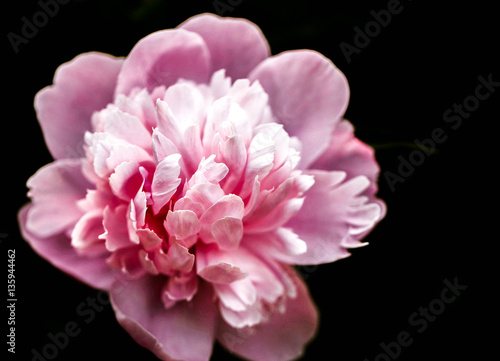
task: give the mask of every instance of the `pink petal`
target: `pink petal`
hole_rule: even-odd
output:
[[[246,277],[246,274],[237,267],[225,262],[221,262],[216,264],[208,266],[202,269],[198,274],[203,278],[211,283],[230,283]]]
[[[242,237],[244,232],[242,219],[230,216],[226,216],[222,218],[217,220],[212,224],[211,228],[211,232],[216,242],[221,249],[235,249],[237,248]]]
[[[182,146],[183,129],[180,127],[182,123],[181,120],[177,120],[171,109],[170,105],[166,102],[160,99],[158,99],[156,103],[156,107],[158,116],[158,128],[159,132],[172,142],[177,148],[181,148]]]
[[[149,349],[161,360],[209,361],[211,355],[215,335],[217,311],[213,302],[210,288],[202,283],[198,285],[198,291],[190,302],[178,302],[171,309],[165,309],[160,296],[163,283],[163,279],[159,277],[145,277],[141,279],[130,282],[117,291],[112,290],[110,298],[118,321],[130,334],[137,343]]]
[[[198,233],[201,227],[200,222],[197,216],[193,211],[187,210],[177,210],[168,212],[165,223],[165,228],[169,234],[174,236],[180,240],[185,239],[189,237]]]
[[[115,103],[119,109],[136,117],[141,120],[145,128],[145,129],[149,131],[157,126],[157,112],[155,107],[155,103],[152,99],[157,100],[149,94],[146,89],[142,89],[132,98],[119,94],[116,98]]]
[[[278,185],[274,191],[265,192],[265,197],[261,201],[254,211],[250,214],[245,215],[244,219],[246,223],[251,223],[261,219],[265,217],[279,205],[279,204],[286,199],[292,188],[294,180],[293,178],[289,178],[282,183]]]
[[[224,196],[224,192],[219,185],[214,184],[210,183],[205,183],[203,184],[197,184],[187,191],[185,197],[180,199],[175,205],[174,208],[175,210],[184,209],[189,209],[193,211],[201,218],[202,213],[209,208]],[[190,208],[184,208],[182,207],[189,207]]]
[[[111,172],[115,170],[118,166],[124,162],[130,161],[134,161],[138,163],[143,164],[152,163],[150,155],[142,148],[128,143],[117,142],[116,144],[112,144],[110,154],[106,161],[106,165],[107,169]]]
[[[179,150],[171,140],[163,135],[156,127],[153,131],[152,140],[152,144],[155,163],[157,164],[167,156],[177,153],[179,153]]]
[[[268,102],[269,102],[269,95],[264,90],[258,81],[252,83],[247,79],[241,79],[235,81],[228,94],[247,114],[249,120],[252,127],[254,127],[260,124],[274,122]]]
[[[369,188],[371,196],[375,193],[377,189],[376,183],[380,169],[375,157],[373,148],[364,143],[355,137],[353,125],[348,120],[344,120],[337,124],[331,136],[330,144],[326,151],[309,167],[312,169],[345,171],[348,179],[361,175],[368,177],[372,183]]]
[[[282,269],[277,265],[240,246],[237,250],[221,251],[212,246],[200,246],[197,250],[197,259],[200,264],[197,271],[201,276],[208,269],[207,276],[215,276],[213,285],[220,302],[220,309],[222,317],[233,327],[239,327],[252,326],[266,319],[264,311],[267,307],[279,303],[279,299],[285,295],[285,286],[282,281],[281,277]],[[216,270],[214,266],[220,266]]]
[[[226,74],[234,80],[240,78],[245,78],[249,72],[263,60],[269,56],[270,52],[266,39],[258,27],[250,21],[244,19],[224,18],[211,14],[202,14],[193,17],[182,23],[179,27],[200,34],[203,38],[210,52],[212,63],[211,71],[212,73],[219,69],[226,69]]]
[[[151,133],[146,128],[139,118],[125,112],[114,106],[107,106],[109,107],[98,113],[98,117],[102,119],[103,125],[103,131],[108,133],[120,139],[127,141],[128,143],[136,145],[146,150],[151,149]]]
[[[362,245],[359,241],[366,232],[372,229],[381,218],[383,210],[379,203],[371,201],[367,197],[362,195],[370,183],[366,177],[361,176],[345,181],[345,172],[308,171],[308,173],[314,176],[315,182],[311,189],[306,192],[304,205],[301,209],[286,225],[301,239],[307,243],[307,252],[294,257],[295,264],[313,264],[328,263],[351,255],[346,249],[348,244]]]
[[[228,193],[235,189],[241,180],[243,172],[244,171],[247,159],[247,153],[243,139],[239,134],[232,136],[226,141],[219,145],[219,148],[221,159],[230,171],[228,178],[224,181],[224,190]]]
[[[192,269],[194,265],[195,260],[195,256],[189,252],[188,248],[185,247],[177,243],[175,243],[170,246],[168,250],[167,255],[170,261],[170,267],[174,270],[179,271],[183,273],[189,273]]]
[[[213,284],[214,289],[220,301],[222,306],[237,312],[243,312],[249,307],[250,307],[258,301],[258,296],[257,291],[250,278],[246,277],[229,283],[217,283]]]
[[[115,137],[108,133],[101,133],[85,133],[85,141],[88,148],[88,157],[93,167],[93,170],[98,177],[107,179],[119,165],[125,162],[134,161],[140,164],[152,164],[152,157],[147,151],[142,148]]]
[[[252,130],[249,121],[248,116],[244,110],[232,99],[228,96],[224,96],[214,101],[211,105],[207,112],[207,117],[203,134],[203,143],[206,150],[215,153],[216,151],[213,146],[214,136],[219,132],[222,141],[222,137],[226,138],[238,134],[245,136],[245,140],[250,139]],[[235,133],[231,127],[239,127]]]
[[[218,331],[217,338],[225,347],[243,358],[262,361],[279,361],[295,359],[302,355],[305,345],[314,337],[318,324],[318,316],[317,311],[303,282],[293,271],[288,270],[297,289],[297,296],[286,300],[284,313],[275,310],[268,321],[251,330],[236,329],[223,322]]]
[[[139,171],[139,164],[133,160],[128,162],[124,162],[117,166],[113,174],[109,178],[109,185],[114,194],[121,199],[127,202],[134,198],[142,186],[144,181],[143,177]]]
[[[179,161],[181,157],[180,154],[173,154],[166,157],[158,163],[154,174],[151,186],[153,205],[153,211],[156,215],[165,206],[176,191],[181,181],[179,177],[180,169]]]
[[[142,267],[149,273],[153,275],[157,275],[160,273],[159,272],[153,260],[148,253],[144,249],[140,249],[138,253],[139,259],[140,262]]]
[[[223,163],[218,163],[214,161],[215,155],[212,155],[206,159],[202,159],[198,167],[198,169],[189,180],[188,185],[192,187],[197,184],[205,183],[209,183],[218,184],[221,180],[225,178],[229,171],[228,167]]]
[[[274,155],[276,148],[273,140],[265,133],[257,133],[251,142],[248,151],[248,158],[245,171],[244,182],[242,189],[240,192],[240,196],[244,199],[252,192],[254,185],[254,181],[256,176],[261,183],[263,178],[268,175],[274,164]]]
[[[210,71],[210,55],[204,41],[198,34],[180,29],[164,30],[153,33],[140,40],[131,51],[125,60],[119,75],[115,95],[122,94],[128,95],[133,88],[146,88],[150,92],[155,88],[162,85],[169,87],[181,78],[202,83],[209,81]]]
[[[347,107],[349,96],[349,90],[347,81],[342,73],[335,67],[331,61],[319,53],[308,50],[286,51],[263,61],[249,75],[250,80],[258,80],[269,95],[270,102],[273,113],[284,126],[286,131],[292,136],[298,137],[302,143],[300,167],[307,168],[328,146],[331,133],[335,124],[339,122]]]
[[[232,309],[221,303],[219,307],[220,312],[223,319],[226,322],[230,325],[238,329],[256,327],[262,322],[265,315],[262,311],[262,307],[261,303],[257,302],[248,306],[244,309],[240,311],[236,311]]]
[[[182,135],[188,127],[193,124],[202,124],[204,120],[205,101],[203,95],[197,86],[191,83],[183,82],[170,86],[166,91],[162,104],[167,103],[173,117],[174,125]]]
[[[107,104],[112,102],[118,73],[124,60],[100,53],[92,52],[79,55],[71,61],[60,66],[55,73],[53,85],[43,89],[36,95],[34,104],[47,145],[51,153],[56,159],[81,157],[83,153],[83,136],[84,132],[91,129],[90,119],[93,112],[104,108]]]
[[[177,91],[171,96],[175,99],[170,104],[180,103],[181,105],[175,107],[179,108],[177,116],[173,111],[171,105],[165,101],[157,100],[157,107],[159,118],[158,128],[160,132],[169,138],[178,149],[183,158],[183,164],[186,172],[190,174],[195,172],[199,162],[203,155],[203,148],[200,135],[200,124],[197,123],[200,119],[194,120],[191,118],[196,111],[191,110],[192,102],[186,101],[181,98],[192,98],[192,93],[185,94],[182,90],[179,95]],[[187,84],[177,84],[168,89],[177,89]],[[190,110],[183,110],[185,108]]]
[[[189,252],[189,249],[177,242],[173,242],[169,247],[166,254],[161,248],[157,250],[154,255],[154,260],[157,267],[160,272],[167,275],[174,275],[179,272],[188,273],[193,269],[195,258],[193,254]]]
[[[146,251],[151,251],[157,248],[161,245],[162,241],[162,239],[153,231],[149,229],[145,228],[146,229],[139,229],[135,232],[139,238],[141,244]]]
[[[194,273],[190,274],[177,276],[171,276],[166,283],[162,291],[162,299],[164,304],[167,309],[173,306],[175,302],[184,300],[190,302],[195,295],[198,289],[198,279]]]
[[[245,223],[245,233],[251,234],[262,233],[272,231],[284,225],[295,215],[300,211],[304,203],[304,198],[292,198],[277,204],[279,205],[263,218],[250,223]]]
[[[280,227],[275,232],[260,233],[253,235],[246,235],[242,241],[242,245],[253,250],[255,252],[289,264],[294,264],[296,256],[305,253],[307,249],[307,244],[302,240],[290,229],[284,227]]]
[[[106,247],[110,252],[115,251],[118,249],[129,247],[139,242],[138,238],[135,234],[135,230],[131,226],[131,221],[129,217],[129,213],[130,211],[128,206],[123,204],[113,209],[107,206],[104,210],[103,215],[103,224],[105,231],[100,237],[100,238],[105,240]]]
[[[146,270],[144,266],[144,261],[143,256],[141,253],[141,248],[138,246],[131,246],[133,247],[121,248],[112,253],[111,256],[106,259],[107,264],[111,267],[123,274],[126,279],[138,279],[146,275]]]
[[[108,252],[103,241],[98,237],[104,232],[103,223],[103,215],[101,209],[96,209],[84,214],[75,225],[71,234],[71,243],[73,247],[83,255],[88,256],[92,256],[108,254]]]
[[[53,235],[45,238],[39,236],[31,232],[27,226],[27,215],[33,205],[25,205],[19,212],[18,217],[23,237],[37,253],[48,261],[54,266],[92,287],[103,289],[109,289],[119,276],[108,267],[103,257],[87,257],[80,255],[72,245],[70,239],[64,234]]]
[[[134,197],[130,202],[130,217],[132,221],[133,225],[135,229],[144,227],[146,219],[147,206],[148,202],[148,197],[145,192],[143,188],[148,176],[147,170],[143,167],[139,167],[139,171],[142,176],[143,181],[141,184],[139,189]]]
[[[188,127],[183,135],[182,142],[181,153],[183,156],[184,165],[186,166],[186,170],[191,174],[195,172],[200,161],[204,157],[204,153],[203,146],[201,140],[201,132],[199,124],[195,124]]]
[[[81,173],[81,159],[62,159],[56,161],[41,168],[31,177],[27,180],[27,185],[30,189],[28,195],[33,199],[33,204],[28,213],[26,226],[29,231],[35,235],[43,238],[54,235],[65,230],[76,223],[83,213],[77,206],[77,201],[84,198],[88,188],[93,187]]]
[[[237,261],[232,253],[222,251],[210,246],[204,246],[200,244],[197,246],[196,253],[196,259],[197,273],[206,280],[212,283],[230,283],[244,278],[248,275],[236,265]]]
[[[226,195],[219,199],[214,205],[207,209],[200,219],[201,225],[200,236],[205,243],[217,243],[224,248],[226,247],[231,248],[237,247],[243,233],[241,219],[243,217],[244,205],[240,197],[230,194],[232,195]],[[218,224],[213,228],[214,223],[220,220],[223,222]],[[229,231],[233,230],[237,232],[231,235]],[[226,227],[227,233],[222,228]]]

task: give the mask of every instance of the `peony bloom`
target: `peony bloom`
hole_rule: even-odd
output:
[[[209,360],[215,339],[238,356],[259,361],[296,359],[314,335],[319,317],[306,287],[291,265],[312,265],[336,261],[349,255],[348,249],[364,245],[360,241],[386,213],[383,202],[375,198],[379,170],[372,149],[354,137],[352,124],[342,118],[348,104],[349,90],[345,77],[327,58],[311,50],[286,51],[273,57],[259,28],[249,21],[203,14],[187,20],[177,28],[156,32],[140,40],[125,59],[99,53],[85,53],[58,68],[52,85],[37,93],[34,104],[47,146],[56,160],[40,169],[26,182],[32,202],[19,211],[22,233],[33,249],[55,266],[93,287],[107,290],[118,321],[136,341],[163,360]]]

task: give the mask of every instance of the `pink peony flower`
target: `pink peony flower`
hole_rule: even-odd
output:
[[[32,201],[18,213],[23,234],[34,250],[55,266],[91,286],[108,291],[118,321],[136,341],[163,360],[209,360],[215,339],[242,358],[258,360],[288,360],[300,356],[317,329],[318,314],[305,285],[291,265],[312,265],[336,261],[349,255],[348,249],[364,245],[360,241],[385,214],[385,205],[375,197],[379,170],[372,149],[354,137],[352,124],[342,118],[348,104],[349,90],[345,77],[327,58],[311,50],[286,51],[273,57],[259,28],[249,21],[203,14],[187,20],[177,28],[154,33],[140,40],[125,59],[94,52],[83,54],[57,69],[53,85],[38,92],[34,104],[48,147],[56,161],[41,168],[27,182]]]

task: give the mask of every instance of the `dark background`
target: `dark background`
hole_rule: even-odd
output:
[[[398,173],[401,156],[407,160],[414,148],[413,140],[429,138],[434,128],[441,127],[448,138],[393,191],[382,174],[379,196],[388,204],[388,215],[366,239],[371,245],[353,251],[353,257],[331,264],[301,269],[321,315],[321,325],[317,336],[307,349],[303,360],[384,361],[392,358],[380,356],[380,343],[393,343],[401,332],[407,331],[413,339],[412,344],[402,348],[398,360],[484,360],[496,343],[498,331],[497,292],[498,190],[496,140],[500,89],[493,93],[455,131],[443,119],[443,113],[475,92],[479,76],[500,81],[498,50],[498,13],[493,6],[482,6],[480,2],[442,3],[402,0],[403,10],[348,63],[339,46],[342,41],[353,45],[354,26],[362,28],[373,19],[370,12],[387,8],[388,1],[352,2],[324,2],[245,0],[223,15],[248,18],[260,26],[268,40],[273,54],[292,49],[314,49],[329,57],[347,77],[352,93],[346,116],[355,126],[359,138],[375,147],[382,172]],[[49,84],[57,67],[81,53],[94,50],[124,57],[139,39],[156,30],[174,27],[189,17],[204,12],[216,12],[212,1],[163,1],[73,0],[61,7],[27,44],[21,44],[16,55],[6,35],[10,32],[20,34],[23,15],[30,19],[40,8],[36,1],[11,2],[2,5],[4,32],[2,52],[4,58],[2,130],[2,179],[1,256],[7,264],[7,249],[16,249],[16,337],[16,360],[32,360],[31,349],[40,351],[49,340],[47,334],[62,332],[67,322],[76,322],[81,330],[58,355],[56,360],[155,360],[154,355],[136,344],[117,323],[109,306],[97,314],[88,325],[77,312],[78,305],[98,292],[73,280],[36,255],[23,240],[18,231],[16,212],[27,201],[25,181],[39,168],[52,160],[45,146],[32,104],[37,91]],[[468,288],[420,333],[409,322],[409,317],[441,296],[445,278],[451,282],[455,279]],[[230,360],[237,359],[216,345],[212,360]],[[4,339],[1,359],[8,353]]]

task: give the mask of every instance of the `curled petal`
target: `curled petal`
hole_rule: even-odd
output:
[[[178,239],[185,239],[189,237],[198,233],[201,227],[200,222],[198,218],[194,212],[189,210],[180,210],[168,212],[165,223],[165,227],[169,234],[174,236]]]
[[[116,196],[125,201],[128,202],[135,197],[137,193],[141,188],[144,182],[144,178],[139,169],[139,164],[133,160],[128,162],[124,162],[117,166],[113,174],[110,175],[109,180],[109,184],[111,189]]]
[[[229,171],[228,167],[223,163],[218,163],[214,161],[215,155],[212,155],[206,159],[202,159],[198,167],[198,169],[189,180],[188,185],[192,187],[197,184],[201,184],[208,183],[218,184],[221,180],[225,178]]]
[[[244,205],[240,197],[233,195],[226,195],[221,198],[203,214],[200,219],[201,225],[200,236],[205,243],[215,243],[224,248],[235,248],[241,239],[243,233],[241,219],[243,217]],[[232,235],[231,231],[236,231]],[[215,225],[218,220],[219,222]]]
[[[162,291],[162,299],[164,304],[167,309],[172,307],[178,301],[185,301],[190,302],[195,295],[198,289],[198,279],[194,273],[176,276],[171,276],[166,283]]]
[[[109,207],[104,209],[103,216],[103,224],[105,232],[98,237],[105,240],[106,248],[111,252],[123,248],[129,247],[139,243],[139,239],[136,235],[129,216],[130,212],[130,208],[126,205],[121,205],[113,209]]]
[[[101,255],[108,253],[104,243],[99,237],[104,232],[102,211],[98,209],[85,213],[74,226],[71,235],[71,243],[73,247],[84,255],[90,256]]]
[[[203,183],[201,184],[197,184],[191,187],[186,193],[185,197],[176,203],[174,207],[175,210],[182,209],[184,207],[188,207],[184,209],[190,209],[194,211],[200,218],[201,214],[213,205],[220,199],[224,196],[224,192],[219,185],[217,185],[210,183]]]
[[[193,269],[195,258],[193,254],[189,252],[188,248],[184,246],[176,242],[171,244],[166,254],[162,249],[158,249],[154,256],[155,263],[159,271],[164,274],[169,275],[174,275],[179,272],[185,273],[189,273]]]
[[[231,253],[220,251],[213,247],[200,245],[197,249],[196,258],[197,256],[197,272],[199,276],[212,283],[230,283],[245,278],[248,274],[240,269],[237,264],[238,262]]]
[[[126,277],[126,279],[139,279],[146,275],[147,269],[149,267],[144,268],[144,254],[140,253],[141,249],[137,247],[132,246],[132,247],[121,248],[112,253],[110,257],[106,261],[108,265],[118,271]]]
[[[140,229],[136,230],[136,233],[139,239],[141,244],[144,248],[147,251],[151,251],[157,249],[161,244],[162,243],[162,239],[153,231],[149,229],[145,228],[146,229]]]
[[[153,203],[153,212],[156,214],[165,206],[176,191],[181,181],[179,177],[180,169],[179,161],[181,157],[180,154],[173,154],[166,157],[160,162],[158,164],[155,171],[152,182],[151,187]]]
[[[156,127],[153,131],[152,140],[152,144],[155,164],[157,164],[166,157],[173,154],[179,153],[179,150],[171,140],[163,135]]]

